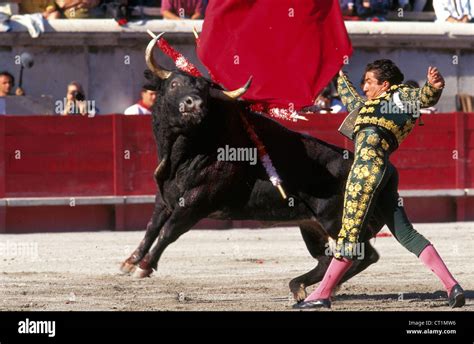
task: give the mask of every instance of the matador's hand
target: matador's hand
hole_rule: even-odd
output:
[[[442,89],[445,85],[445,81],[443,77],[436,67],[431,67],[431,65],[428,69],[427,79],[429,83],[433,86],[438,89]]]

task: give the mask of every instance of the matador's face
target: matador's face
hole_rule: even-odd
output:
[[[363,86],[363,90],[368,100],[374,99],[381,95],[385,92],[390,88],[390,84],[388,81],[380,82],[377,78],[375,72],[371,71],[367,71],[365,74]]]

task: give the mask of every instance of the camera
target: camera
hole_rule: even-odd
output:
[[[74,99],[78,101],[82,101],[86,99],[85,98],[84,94],[78,91],[74,91],[72,94]]]

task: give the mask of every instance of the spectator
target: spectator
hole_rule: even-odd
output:
[[[391,0],[354,0],[356,12],[358,16],[367,20],[380,21],[386,21],[385,17],[387,14],[391,6]]]
[[[20,14],[26,14],[41,13],[45,19],[55,19],[60,18],[61,15],[56,4],[54,0],[22,0],[20,4]]]
[[[145,17],[152,18],[162,18],[161,9],[161,0],[128,0],[129,7],[130,11],[130,16],[132,17],[144,19]]]
[[[436,15],[438,21],[442,22],[459,23],[467,23],[472,19],[470,11],[470,1],[472,5],[472,0],[433,0],[433,5]]]
[[[14,79],[13,75],[6,71],[2,71],[1,73],[0,71],[0,97],[4,97],[6,96],[13,95],[12,92],[14,85]],[[15,95],[20,96],[24,95],[24,91],[20,88],[16,88]]]
[[[124,112],[125,115],[135,115],[152,114],[152,107],[156,100],[157,93],[153,85],[149,84],[143,84],[141,92],[141,99],[135,104],[127,108]]]
[[[71,19],[90,18],[99,17],[103,15],[101,8],[99,7],[101,0],[56,0],[57,5],[62,12],[66,18]]]
[[[302,109],[302,113],[318,113],[322,114],[343,112],[347,111],[337,95],[332,92],[331,84],[327,85],[323,90],[316,99],[313,105]]]
[[[354,14],[354,0],[339,0],[339,2],[343,16],[353,16]]]
[[[427,0],[398,0],[398,8],[401,8],[405,10],[410,10],[414,12],[422,12],[426,6]]]
[[[21,0],[10,0],[5,2],[1,1],[0,2],[0,13],[6,14],[6,15],[10,16],[19,14],[19,4]]]
[[[335,113],[347,111],[342,103],[339,99],[337,94],[333,94],[331,91],[331,86],[327,86],[321,93],[317,98],[315,103],[320,106],[322,110],[330,110],[327,112],[334,113]]]
[[[13,88],[14,78],[9,72],[4,71],[0,73],[0,97],[11,95],[11,92]]]
[[[85,94],[82,85],[76,81],[74,81],[69,83],[67,87],[66,103],[63,110],[62,115],[80,115],[84,116],[89,115],[95,115],[95,108],[89,109]]]
[[[161,5],[161,1],[157,0],[128,0],[129,5],[132,6],[137,6],[154,7],[160,7]]]
[[[414,1],[412,5],[412,11],[415,12],[421,12],[425,9],[427,2],[427,0],[414,0]]]
[[[164,19],[178,20],[185,19],[200,19],[204,18],[206,4],[206,0],[162,0],[161,11]]]

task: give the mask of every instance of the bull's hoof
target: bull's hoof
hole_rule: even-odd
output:
[[[120,271],[125,274],[129,274],[133,273],[136,269],[136,265],[129,263],[127,260],[123,262],[120,267]]]
[[[143,269],[139,267],[136,267],[136,269],[133,274],[133,277],[136,278],[144,278],[152,276],[153,270],[152,268]]]
[[[306,299],[307,295],[304,284],[300,283],[296,284],[290,283],[290,289],[296,302],[298,303],[303,301]]]

